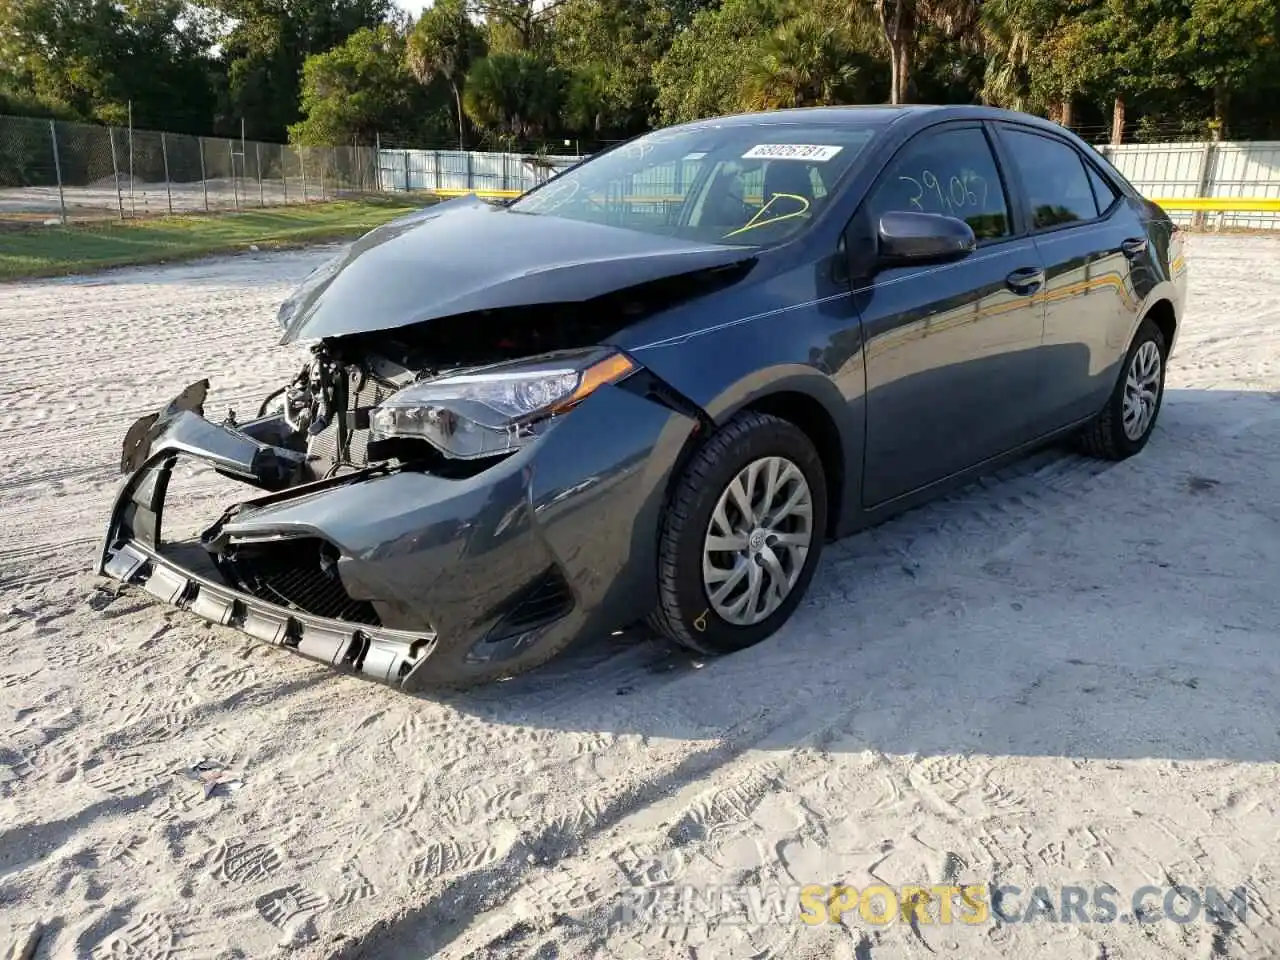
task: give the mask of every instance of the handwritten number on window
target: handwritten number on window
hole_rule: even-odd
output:
[[[924,208],[921,202],[924,192],[923,188],[918,180],[914,178],[904,176],[900,176],[898,180],[912,183],[916,188],[916,194],[910,198],[909,203],[917,210],[924,212]]]
[[[922,174],[922,181],[926,188],[930,189],[937,196],[940,207],[945,207],[948,212],[953,212],[952,205],[942,190],[937,177],[932,171],[926,170]]]
[[[933,171],[926,169],[921,172],[920,177],[899,176],[897,180],[913,184],[916,193],[907,201],[911,208],[927,213],[924,203],[927,192],[930,206],[935,206],[933,198],[937,198],[937,212],[954,213],[967,207],[972,207],[980,211],[986,209],[989,191],[986,179],[972,171],[951,177],[944,190],[943,183]]]

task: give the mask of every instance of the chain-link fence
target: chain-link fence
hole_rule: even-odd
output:
[[[377,150],[371,146],[301,147],[236,139],[206,137],[29,118],[0,116],[0,220],[38,222],[141,217],[151,215],[257,208],[332,199],[349,194],[380,190]]]
[[[0,116],[0,221],[38,223],[259,208],[331,199],[369,192],[432,191],[448,196],[466,191],[511,195],[528,189],[580,161],[583,157],[519,153],[349,146],[305,147],[36,119]],[[1145,195],[1163,202],[1179,221],[1198,226],[1261,229],[1280,229],[1280,141],[1223,142],[1202,140],[1098,146]],[[658,202],[688,175],[680,164],[639,173],[628,186],[629,195]]]

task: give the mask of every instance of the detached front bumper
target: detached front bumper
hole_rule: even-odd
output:
[[[100,574],[139,587],[168,604],[339,668],[410,689],[478,683],[502,675],[506,662],[530,662],[533,648],[554,652],[580,636],[616,630],[646,615],[656,599],[656,530],[671,471],[696,421],[625,388],[604,386],[536,442],[472,476],[453,478],[406,466],[374,465],[347,475],[301,484],[291,452],[271,446],[272,425],[264,420],[231,428],[205,421],[199,404],[177,403],[132,429],[121,468],[130,471],[117,494],[97,567]],[[161,538],[162,517],[172,469],[179,457],[195,458],[268,493],[232,506],[194,543],[169,545]]]

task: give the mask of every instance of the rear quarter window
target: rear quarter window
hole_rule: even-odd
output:
[[[1112,184],[1100,174],[1092,164],[1086,162],[1086,168],[1094,194],[1097,207],[1100,213],[1108,211],[1118,198],[1119,194]]]

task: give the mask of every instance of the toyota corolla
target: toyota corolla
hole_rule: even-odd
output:
[[[309,276],[279,310],[282,342],[309,344],[309,362],[245,423],[204,418],[205,379],[127,432],[122,482],[102,547],[98,571],[206,618],[339,667],[414,689],[481,684],[535,667],[575,641],[644,621],[673,641],[709,655],[739,650],[768,638],[795,612],[827,541],[852,534],[1047,442],[1071,438],[1091,455],[1119,460],[1142,450],[1154,428],[1185,299],[1180,230],[1092,149],[1064,129],[1029,116],[973,106],[801,109],[713,119],[656,131],[595,156],[509,203],[467,197],[429,207],[371,232]],[[246,484],[244,497],[213,517],[197,541],[166,542],[160,526],[171,471],[180,457],[201,461]]]

